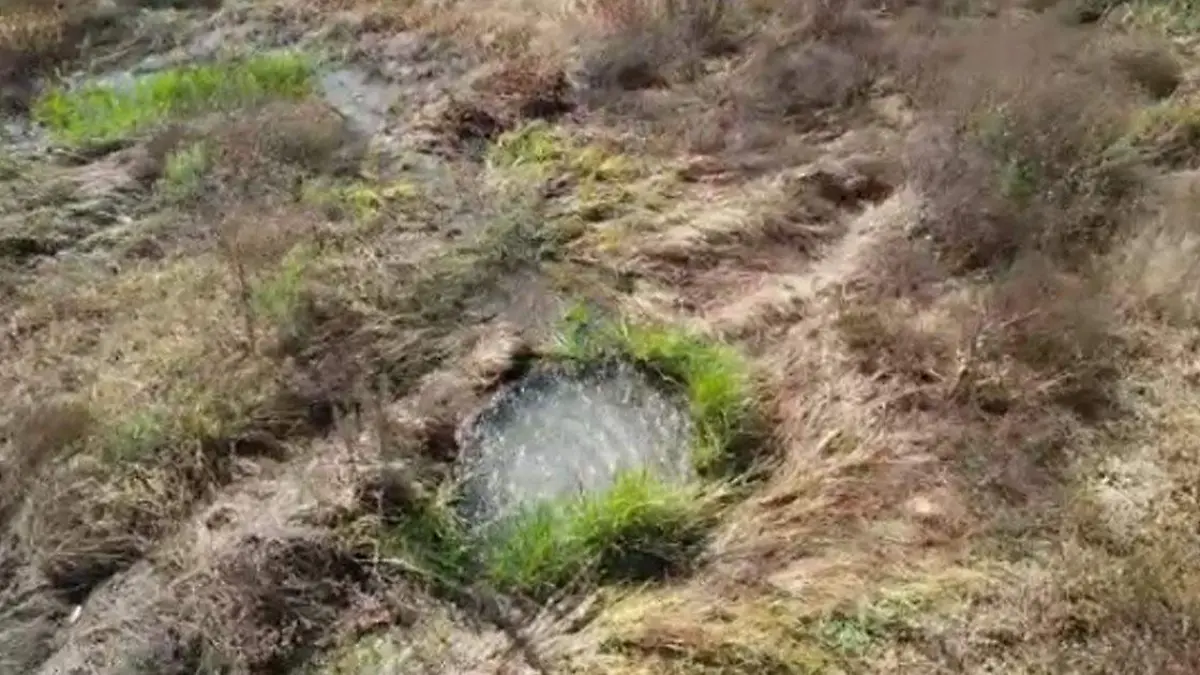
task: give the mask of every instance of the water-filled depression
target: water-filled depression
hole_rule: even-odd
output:
[[[627,365],[613,365],[580,373],[550,369],[538,370],[499,392],[485,409],[466,425],[460,438],[463,453],[465,514],[474,525],[492,523],[540,502],[604,490],[624,471],[645,470],[662,479],[684,481],[693,474],[690,458],[692,426],[683,401],[666,393],[648,377]]]

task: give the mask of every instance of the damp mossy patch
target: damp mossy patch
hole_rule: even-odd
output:
[[[233,109],[276,99],[300,99],[312,94],[315,63],[307,55],[294,52],[261,55],[243,60],[184,66],[142,76],[126,84],[94,83],[75,88],[53,88],[35,102],[33,113],[35,119],[49,129],[58,141],[71,145],[85,145],[111,142],[165,122],[206,112]]]

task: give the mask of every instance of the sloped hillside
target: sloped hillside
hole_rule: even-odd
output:
[[[1198,536],[1200,205],[1200,10],[1186,0],[753,0],[216,0],[0,1],[0,675],[575,673],[633,675],[785,675],[809,673],[1187,673],[1200,671]],[[474,527],[461,503],[479,411],[527,374],[599,373],[620,361],[679,403],[686,481],[625,472],[601,490],[541,505],[492,529]]]

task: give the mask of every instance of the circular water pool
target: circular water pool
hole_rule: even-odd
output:
[[[550,369],[538,370],[499,392],[485,408],[461,429],[460,442],[464,483],[464,512],[473,525],[492,523],[539,502],[605,490],[623,471],[646,470],[663,479],[685,481],[693,475],[690,457],[692,426],[683,401],[665,392],[649,378],[628,365],[615,365],[579,373]]]

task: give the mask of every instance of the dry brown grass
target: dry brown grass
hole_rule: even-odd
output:
[[[352,605],[369,591],[374,577],[364,562],[332,538],[315,532],[309,537],[295,535],[277,539],[255,537],[242,542],[206,568],[191,576],[181,593],[183,608],[179,616],[184,626],[188,626],[202,635],[211,660],[237,672],[283,672],[298,665],[312,653],[326,647],[320,640]]]
[[[1115,77],[1105,45],[1038,21],[967,35],[961,58],[946,70],[923,74],[916,91],[943,119],[914,137],[909,170],[915,185],[933,201],[927,227],[948,265],[969,268],[1009,264],[1020,250],[1034,249],[1061,259],[1102,250],[1108,237],[1136,205],[1139,156],[1120,144],[1139,100],[1123,78]],[[1010,44],[1028,45],[1018,57],[1011,55]]]

